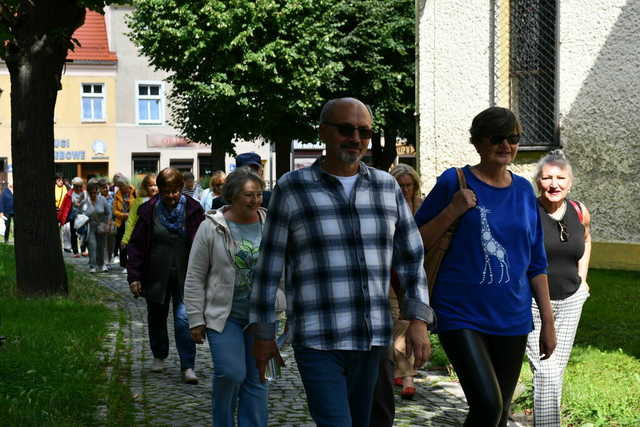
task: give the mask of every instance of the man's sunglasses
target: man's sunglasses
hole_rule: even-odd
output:
[[[495,145],[499,145],[500,144],[505,140],[507,140],[509,144],[514,145],[518,144],[520,139],[521,135],[517,134],[513,134],[511,135],[506,136],[500,135],[490,136],[489,139],[491,144]]]
[[[322,123],[336,128],[339,134],[344,137],[349,137],[353,136],[355,131],[357,130],[361,139],[371,139],[373,135],[373,131],[371,128],[363,127],[355,127],[349,124],[342,124],[327,122],[326,121]]]

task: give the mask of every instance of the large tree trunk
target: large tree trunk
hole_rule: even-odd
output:
[[[224,150],[214,143],[211,146],[211,154],[212,152],[211,162],[212,170],[215,171],[221,170],[226,172],[226,167],[225,162],[226,154]]]
[[[53,191],[54,181],[54,168],[53,125],[54,109],[62,71],[71,34],[84,20],[85,10],[74,2],[62,1],[39,2],[28,11],[17,17],[18,23],[13,34],[17,42],[10,45],[6,63],[11,76],[11,122],[12,154],[15,208],[15,244],[17,289],[20,294],[33,296],[68,293],[68,285],[57,224]]]
[[[281,176],[290,171],[291,167],[291,146],[292,142],[290,138],[282,137],[277,140],[273,141],[276,146],[276,179],[279,179]]]

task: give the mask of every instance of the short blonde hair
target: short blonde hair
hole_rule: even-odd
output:
[[[421,189],[420,178],[417,172],[414,168],[406,164],[400,163],[391,169],[390,173],[396,180],[403,175],[407,175],[411,177],[414,183],[414,190],[415,188],[414,198],[420,198],[421,193]]]

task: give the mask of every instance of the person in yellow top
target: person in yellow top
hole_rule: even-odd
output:
[[[64,184],[62,175],[56,173],[55,180],[55,185],[54,189],[55,193],[55,197],[56,213],[60,210],[62,203],[67,192],[67,188]]]
[[[115,219],[114,222],[117,228],[114,253],[114,262],[118,262],[118,256],[121,267],[123,267],[125,274],[126,272],[126,250],[122,250],[121,245],[121,241],[125,231],[125,226],[129,215],[131,202],[136,198],[136,190],[129,182],[127,178],[123,176],[118,176],[118,181],[113,183],[118,186],[118,191],[115,193],[113,205],[113,215]]]
[[[140,206],[158,193],[158,188],[156,184],[156,174],[147,174],[143,179],[140,185],[138,196],[130,205],[128,219],[126,223],[125,231],[121,242],[121,246],[126,246],[130,239],[136,224],[138,218],[137,211]]]

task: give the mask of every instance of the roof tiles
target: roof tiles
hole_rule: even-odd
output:
[[[82,46],[75,46],[75,50],[69,50],[66,60],[81,61],[93,61],[116,62],[117,58],[116,53],[109,50],[105,20],[103,15],[95,11],[87,10],[84,24],[74,32],[73,37],[79,41]]]

